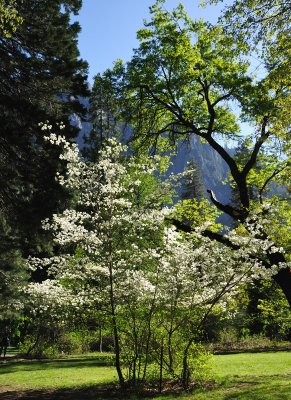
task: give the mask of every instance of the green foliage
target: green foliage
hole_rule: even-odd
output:
[[[54,178],[56,171],[62,168],[58,158],[58,153],[48,148],[43,139],[43,132],[38,123],[49,119],[56,130],[61,131],[56,123],[61,121],[68,122],[70,113],[82,114],[82,108],[76,99],[77,95],[87,94],[86,79],[86,63],[78,58],[77,37],[80,28],[78,23],[70,23],[70,14],[79,10],[82,1],[76,0],[55,1],[22,0],[15,3],[10,0],[10,6],[4,9],[13,17],[13,6],[17,11],[17,15],[23,22],[7,36],[0,35],[0,68],[4,73],[0,90],[0,111],[2,118],[0,133],[0,197],[1,207],[9,224],[19,237],[19,249],[25,257],[32,252],[46,251],[43,238],[40,232],[40,221],[62,206],[67,196],[56,183]],[[76,129],[67,128],[65,135],[71,138],[76,135]]]
[[[28,268],[18,248],[19,244],[19,239],[7,222],[2,213],[0,215],[0,325],[2,329],[6,327],[10,331],[14,325],[21,317],[23,310],[23,302],[24,296],[22,290],[28,279]]]
[[[200,199],[205,196],[206,190],[203,181],[200,168],[193,158],[188,164],[184,171],[185,176],[182,180],[182,185],[181,196],[182,200],[194,198],[196,199]]]
[[[0,268],[1,280],[1,316],[9,315],[10,320],[14,318],[13,314],[23,312],[23,298],[19,293],[27,276],[32,273],[26,270],[22,258],[32,254],[51,254],[50,237],[41,230],[41,221],[55,211],[64,207],[69,198],[69,194],[63,191],[55,180],[55,173],[63,169],[63,164],[59,159],[59,153],[44,143],[44,134],[38,122],[50,120],[55,129],[61,133],[59,121],[69,121],[69,115],[75,112],[82,115],[82,109],[75,96],[87,94],[86,75],[87,64],[78,58],[77,37],[80,28],[78,23],[70,23],[70,16],[72,12],[76,13],[80,8],[81,0],[50,1],[26,0],[17,1],[9,0],[0,0],[0,67],[2,73],[0,92],[0,112],[1,116],[0,139],[0,154],[1,264]],[[46,275],[45,270],[33,274],[33,280],[41,281]],[[63,134],[71,138],[77,134],[76,128],[69,128]],[[14,311],[17,304],[18,310]]]
[[[58,354],[78,354],[82,353],[82,334],[76,331],[77,332],[72,332],[61,334],[57,340],[56,347],[57,345]]]
[[[278,1],[274,0],[269,1],[265,0],[249,0],[245,1],[235,0],[226,4],[220,19],[220,23],[226,32],[230,33],[244,42],[260,63],[263,63],[264,69],[263,73],[266,77],[262,81],[262,88],[272,94],[274,100],[271,112],[274,132],[283,138],[288,141],[286,134],[289,125],[288,110],[290,107],[290,55],[291,48],[290,43],[290,2],[287,0],[282,0]],[[217,1],[210,0],[209,3],[217,3]]]
[[[241,48],[230,37],[224,36],[219,27],[213,27],[202,22],[191,21],[181,5],[172,14],[165,11],[158,2],[151,9],[151,21],[146,23],[144,29],[139,30],[138,35],[140,46],[136,49],[132,60],[126,67],[126,79],[120,82],[120,94],[123,90],[125,116],[129,117],[138,138],[151,134],[153,139],[159,141],[158,134],[167,133],[171,139],[180,134],[190,132],[198,133],[202,138],[206,133],[208,128],[213,132],[227,134],[234,137],[239,128],[235,121],[235,117],[223,100],[230,98],[242,98],[244,89],[250,86],[250,82],[246,75],[247,64],[240,57]],[[209,105],[208,101],[215,105],[216,119],[209,128],[208,120]],[[204,88],[208,92],[206,97],[203,92]]]
[[[249,322],[253,325],[258,324],[262,333],[272,339],[277,339],[290,340],[291,336],[291,312],[287,302],[279,288],[274,283],[267,280],[267,281],[263,283],[263,286],[259,287],[259,292],[257,310],[250,317],[254,319]],[[273,296],[267,296],[271,292]]]
[[[290,3],[286,0],[282,0],[278,1],[274,0],[269,1],[265,0],[249,0],[243,1],[239,0],[235,0],[226,5],[221,22],[230,29],[232,29],[234,34],[244,37],[245,40],[250,39],[256,43],[263,41],[264,43],[270,45],[273,41],[273,43],[287,31],[290,20]],[[207,3],[218,3],[219,1],[223,2],[223,0],[209,0],[204,2],[204,6]],[[282,50],[280,47],[279,52]]]
[[[221,225],[216,222],[217,218],[220,214],[216,207],[210,204],[209,200],[205,198],[199,200],[194,198],[193,199],[183,200],[177,203],[174,216],[175,218],[188,224],[193,227],[202,226],[206,224],[208,228],[214,232],[216,232],[220,229]]]
[[[16,1],[14,0],[0,0],[0,34],[4,36],[6,38],[11,38],[11,35],[15,32],[17,28],[23,21],[22,17],[20,16],[19,15],[16,6]]]
[[[34,358],[38,358],[55,357],[57,354],[57,350],[56,346],[53,345],[50,340],[44,340],[44,339],[35,344],[35,336],[31,335],[27,335],[24,340],[20,343],[18,348],[21,355],[22,354],[28,355]]]
[[[165,10],[161,1],[157,1],[150,9],[150,19],[138,33],[139,47],[135,50],[131,61],[125,65],[118,62],[115,69],[115,96],[119,103],[123,118],[133,126],[137,147],[156,148],[165,148],[165,142],[171,147],[178,138],[188,139],[193,133],[212,147],[229,167],[231,178],[238,194],[236,205],[222,204],[210,190],[212,201],[217,208],[230,216],[235,224],[242,222],[248,230],[256,229],[256,223],[245,224],[249,215],[264,202],[269,188],[276,178],[285,183],[290,177],[290,163],[288,163],[289,138],[289,127],[285,105],[289,103],[290,92],[288,81],[286,58],[276,59],[275,47],[268,41],[268,51],[264,57],[266,72],[262,78],[258,79],[249,72],[249,64],[247,60],[252,50],[246,34],[246,40],[241,40],[243,29],[236,36],[231,29],[235,27],[230,23],[230,31],[219,25],[213,26],[202,21],[193,21],[186,13],[182,5],[170,12]],[[219,138],[238,140],[241,122],[248,122],[254,131],[244,144],[245,148],[244,154],[235,158],[222,146]],[[227,24],[234,20],[249,7],[257,7],[259,16],[261,11],[260,3],[255,1],[245,2],[235,1],[229,9]],[[280,265],[286,261],[284,253],[279,247],[277,252],[273,248],[264,259],[257,258],[269,268],[273,265]],[[291,305],[290,287],[291,279],[288,266],[276,277]],[[233,248],[223,234],[215,238]],[[267,231],[257,234],[260,238],[269,236]],[[274,6],[274,1],[266,6],[267,11]],[[264,219],[264,212],[258,212],[258,218]],[[281,29],[274,23],[273,29]],[[278,218],[278,225],[282,221]]]
[[[278,344],[281,340],[284,347],[284,341],[290,340],[291,320],[291,312],[287,301],[282,291],[274,281],[270,279],[263,279],[265,280],[255,282],[242,288],[238,294],[229,305],[228,314],[216,321],[214,326],[210,325],[206,327],[210,333],[210,340],[216,350],[221,350],[221,346],[226,349],[249,349],[274,347],[278,347]]]
[[[282,295],[278,298],[273,298],[272,303],[264,299],[259,300],[258,308],[260,311],[260,319],[263,326],[263,333],[268,337],[275,338],[291,338],[291,314],[285,299]]]
[[[257,198],[261,197],[264,198],[270,189],[270,185],[275,181],[278,186],[284,182],[283,179],[285,173],[290,173],[290,166],[288,162],[287,154],[282,157],[282,155],[276,145],[270,140],[261,151],[257,158],[256,164],[247,176],[249,187],[256,187],[258,194]],[[236,150],[236,159],[238,164],[241,169],[245,165],[251,154],[253,144],[253,140],[250,136],[246,136],[239,144]]]
[[[198,343],[194,343],[190,346],[189,350],[187,362],[187,370],[188,378],[189,382],[194,383],[200,385],[206,382],[209,378],[212,367],[212,355],[206,350],[204,346]],[[183,369],[184,354],[184,350],[187,345],[187,341],[183,343],[183,338],[179,337],[176,337],[172,344],[173,345],[172,349],[173,351],[171,355],[173,358],[171,368],[167,368],[168,364],[164,366],[166,373],[166,377],[182,381],[183,379],[182,373]],[[168,361],[166,356],[164,361]]]

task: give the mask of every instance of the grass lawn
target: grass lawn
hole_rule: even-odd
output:
[[[113,382],[117,380],[117,375],[111,362],[104,358],[102,354],[92,355],[55,359],[56,360],[25,360],[7,359],[0,364],[0,391],[3,385],[8,389],[29,389],[52,388],[72,388],[103,383]]]
[[[214,358],[214,364],[213,373],[216,384],[212,389],[199,389],[192,394],[179,396],[179,399],[188,400],[235,400],[291,400],[291,352],[266,352],[262,353],[245,353],[239,354],[217,355]],[[160,396],[155,399],[166,399]],[[167,399],[175,399],[172,395]]]
[[[68,400],[139,399],[143,398],[165,400],[179,399],[184,400],[283,400],[291,400],[291,352],[285,351],[278,352],[248,353],[221,355],[214,356],[214,363],[212,383],[186,394],[180,393],[164,393],[160,395],[149,393],[142,395],[131,395],[127,393],[120,393],[116,384],[117,379],[115,369],[108,364],[108,359],[103,354],[92,354],[85,356],[75,356],[53,360],[41,360],[43,361],[9,359],[0,361],[0,400],[7,400],[21,399],[26,400]]]

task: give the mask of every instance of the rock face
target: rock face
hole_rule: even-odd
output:
[[[206,198],[210,198],[207,192],[207,188],[213,190],[218,200],[224,204],[227,204],[231,202],[231,188],[229,183],[223,183],[227,181],[229,168],[223,159],[207,144],[201,143],[199,138],[193,135],[187,142],[179,142],[176,155],[172,157],[172,161],[173,165],[170,168],[169,173],[179,173],[185,170],[187,163],[193,160],[199,169],[203,184],[203,194]],[[231,226],[232,222],[231,217],[226,214],[222,214],[217,221],[225,226]],[[231,154],[234,152],[232,148],[227,150]]]
[[[199,167],[201,176],[204,184],[205,196],[208,197],[206,190],[209,189],[213,190],[218,200],[224,203],[230,202],[231,194],[231,189],[229,185],[222,183],[227,180],[228,167],[224,160],[207,144],[201,143],[198,137],[193,135],[187,142],[181,142],[178,144],[177,153],[172,159],[173,164],[169,172],[177,173],[182,172],[186,167],[188,162],[194,160],[197,166]],[[231,154],[233,149],[228,149]]]
[[[178,143],[176,155],[171,158],[173,164],[170,168],[169,172],[178,173],[182,172],[190,161],[193,160],[199,168],[204,185],[205,188],[205,197],[208,197],[206,189],[210,189],[214,191],[217,199],[223,203],[229,203],[231,196],[231,189],[229,185],[223,183],[227,178],[228,170],[228,166],[220,156],[207,144],[201,143],[198,137],[193,135],[187,141],[181,141]],[[71,123],[79,128],[80,132],[77,141],[80,148],[84,148],[84,137],[88,136],[92,128],[92,124],[88,121],[90,120],[89,115],[87,121],[82,121],[74,115],[71,118]],[[124,131],[124,140],[127,141],[130,136],[129,130]],[[89,103],[87,99],[81,99],[82,104],[89,109]],[[228,149],[229,153],[233,153],[233,149]]]

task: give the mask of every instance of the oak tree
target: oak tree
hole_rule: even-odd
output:
[[[229,215],[235,223],[244,225],[247,231],[252,227],[256,232],[258,239],[271,239],[267,254],[261,259],[259,254],[258,258],[268,269],[274,266],[286,265],[274,277],[291,305],[291,275],[283,249],[275,245],[276,237],[259,221],[266,219],[271,207],[266,197],[261,205],[259,201],[252,202],[250,195],[250,180],[259,163],[259,159],[264,153],[266,162],[261,169],[262,182],[259,190],[260,194],[275,179],[289,175],[289,165],[286,160],[288,144],[288,126],[282,118],[280,105],[290,95],[285,85],[278,85],[275,89],[269,74],[260,79],[253,76],[249,71],[249,46],[226,33],[220,25],[214,26],[202,21],[193,21],[186,13],[181,5],[172,12],[166,11],[162,6],[163,1],[158,1],[151,8],[151,20],[145,23],[145,27],[138,31],[139,47],[135,50],[131,61],[125,65],[118,62],[115,68],[119,75],[116,86],[116,94],[122,98],[121,103],[124,118],[133,126],[137,142],[143,145],[147,142],[149,147],[156,146],[167,138],[172,141],[194,135],[210,145],[228,165],[230,175],[239,197],[238,206],[222,203],[211,189],[208,190],[212,203],[221,211]],[[237,140],[241,137],[241,122],[248,122],[252,130],[248,155],[241,163],[223,147],[221,138]],[[235,250],[239,248],[223,235],[205,230],[205,234]],[[257,218],[249,220],[250,214],[257,208]],[[180,228],[186,230],[192,229],[179,223]],[[276,154],[275,163],[268,155]]]

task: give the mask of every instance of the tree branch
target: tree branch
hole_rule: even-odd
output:
[[[213,239],[217,241],[222,244],[226,245],[228,247],[232,250],[236,250],[240,248],[239,246],[234,244],[227,238],[221,234],[205,229],[202,233],[202,235],[209,238],[209,239]],[[167,220],[172,223],[177,229],[186,233],[190,233],[194,230],[190,226],[178,220],[172,218]]]
[[[236,220],[244,219],[246,216],[246,215],[245,211],[241,210],[239,210],[227,204],[225,205],[217,200],[213,191],[212,190],[208,190],[206,191],[210,194],[210,198],[213,204],[220,210],[226,213]]]
[[[262,146],[265,142],[269,136],[269,132],[266,132],[266,128],[268,120],[268,116],[264,116],[262,120],[261,132],[261,136],[260,137],[255,144],[254,148],[251,155],[242,172],[242,176],[246,177],[249,172],[253,167],[256,163],[258,154]]]
[[[261,204],[263,204],[263,201],[262,196],[263,192],[270,181],[281,172],[287,167],[287,163],[285,166],[277,170],[273,170],[275,171],[268,177],[259,191],[259,199]]]

